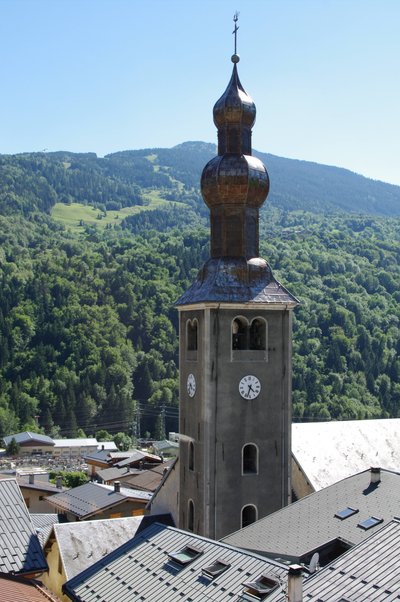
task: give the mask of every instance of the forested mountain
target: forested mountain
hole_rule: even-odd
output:
[[[165,429],[177,431],[178,369],[177,311],[172,306],[208,256],[207,210],[198,191],[201,170],[215,152],[215,146],[203,143],[186,143],[172,149],[150,149],[115,153],[101,159],[94,154],[42,153],[0,157],[0,436],[21,429],[35,429],[35,416],[44,432],[54,435],[73,436],[81,429],[88,435],[101,428],[139,434],[147,430],[159,438]],[[400,415],[400,268],[400,188],[357,176],[346,170],[259,154],[271,173],[271,194],[261,213],[261,250],[281,282],[302,301],[295,312],[293,400],[295,420],[366,418]],[[96,208],[94,224],[79,217],[73,230],[66,227],[65,215],[78,215],[78,203]],[[56,207],[63,207],[62,219],[55,220]],[[153,208],[153,198],[163,202]],[[124,209],[135,208],[125,217]]]

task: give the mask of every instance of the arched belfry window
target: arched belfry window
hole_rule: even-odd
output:
[[[258,318],[253,319],[250,326],[250,343],[249,348],[252,350],[266,350],[266,321],[262,318],[256,317]]]
[[[244,446],[242,450],[242,475],[249,474],[258,474],[258,448],[255,444],[249,443]]]
[[[189,470],[194,470],[194,461],[195,463],[194,456],[194,444],[191,440],[189,443]]]
[[[188,504],[188,530],[193,532],[194,530],[194,504],[193,500],[189,499]]]
[[[189,361],[197,361],[198,347],[198,332],[199,328],[197,319],[188,319],[186,322],[186,359]]]
[[[198,323],[196,319],[192,320],[187,320],[187,351],[197,351],[198,345]]]
[[[256,506],[252,505],[247,505],[242,508],[241,517],[241,527],[243,528],[253,523],[257,520],[257,510]]]
[[[243,350],[247,349],[248,343],[248,323],[246,319],[242,317],[238,317],[233,320],[232,325],[232,350]]]
[[[251,320],[243,316],[236,316],[231,323],[231,355],[232,361],[257,361],[264,362],[268,360],[268,346],[267,342],[268,336],[267,322],[264,318],[257,316],[252,318]]]

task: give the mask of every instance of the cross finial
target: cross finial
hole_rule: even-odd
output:
[[[232,33],[234,34],[234,53],[236,56],[237,52],[237,32],[239,28],[237,25],[237,22],[239,17],[239,13],[240,12],[236,11],[233,18],[234,24],[235,24],[234,29]]]

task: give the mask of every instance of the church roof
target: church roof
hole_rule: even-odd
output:
[[[176,306],[212,302],[269,304],[273,306],[287,305],[289,307],[295,307],[299,302],[288,290],[275,279],[267,262],[260,258],[256,258],[247,260],[243,257],[237,258],[230,258],[222,257],[208,260],[199,272],[195,281],[189,288],[178,300]]]

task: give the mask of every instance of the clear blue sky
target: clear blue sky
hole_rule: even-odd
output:
[[[224,90],[231,75],[233,45],[233,13],[239,11],[238,52],[240,56],[239,73],[243,85],[257,105],[257,119],[253,136],[253,148],[277,155],[345,167],[372,178],[400,184],[400,0],[0,0],[0,153],[48,150],[93,151],[101,155],[120,150],[153,147],[169,147],[187,140],[217,141],[212,118],[212,106]]]

